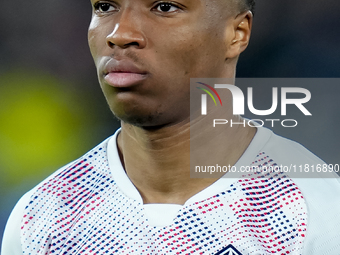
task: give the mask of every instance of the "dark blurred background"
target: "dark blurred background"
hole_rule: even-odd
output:
[[[42,0],[28,1],[1,1],[3,5],[0,17],[0,241],[9,214],[16,202],[23,194],[61,166],[77,158],[107,137],[114,133],[119,125],[110,112],[98,85],[95,68],[87,44],[87,29],[91,16],[91,1]],[[340,2],[333,0],[287,0],[283,1],[275,0],[258,1],[250,46],[240,59],[237,77],[285,77],[289,78],[306,77],[339,78],[340,34]],[[340,124],[339,109],[339,91],[335,86],[328,90],[321,86],[314,86],[312,94],[313,100],[324,107],[313,107],[313,115],[323,118],[313,118],[313,125],[294,130],[278,129],[277,132],[300,142],[329,163],[339,163],[339,149],[340,139],[337,131]],[[260,95],[255,99],[261,101]]]

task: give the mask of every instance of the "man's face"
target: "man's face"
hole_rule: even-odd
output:
[[[92,0],[93,8],[93,15],[89,30],[89,44],[97,69],[100,84],[111,110],[119,119],[132,124],[146,127],[170,125],[189,120],[189,92],[190,78],[196,78],[225,77],[225,54],[227,47],[225,42],[228,37],[227,28],[232,23],[235,13],[231,11],[231,6],[221,4],[221,0],[180,0],[168,2],[149,0],[132,0],[98,1]]]

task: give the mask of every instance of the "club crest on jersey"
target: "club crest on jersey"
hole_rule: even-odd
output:
[[[218,252],[214,255],[242,255],[234,246],[230,244],[231,245],[229,245],[221,250],[221,251]]]

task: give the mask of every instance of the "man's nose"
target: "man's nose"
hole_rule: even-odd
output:
[[[107,41],[107,45],[112,49],[115,45],[121,48],[126,48],[132,46],[139,48],[144,48],[146,45],[146,39],[141,29],[140,15],[143,15],[139,13],[137,14],[130,9],[124,10],[123,8],[120,12],[120,17],[118,21],[115,25],[114,30],[108,35],[106,39]]]

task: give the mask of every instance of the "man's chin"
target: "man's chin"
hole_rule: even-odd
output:
[[[156,113],[158,114],[139,115],[133,114],[127,115],[123,115],[115,114],[114,112],[115,117],[120,120],[120,121],[134,126],[148,129],[153,128],[159,128],[165,125],[161,120],[161,114]]]

